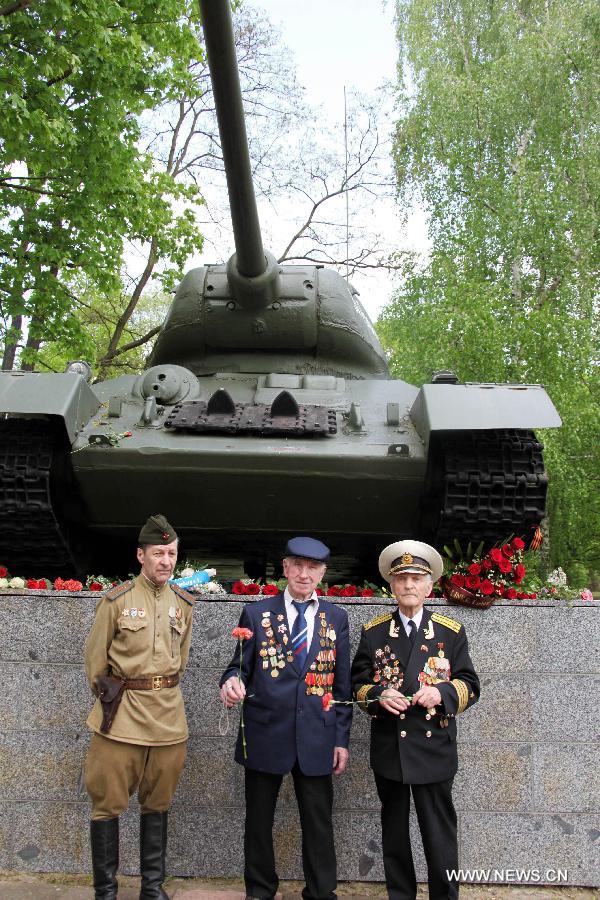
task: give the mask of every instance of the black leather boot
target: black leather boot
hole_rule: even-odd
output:
[[[139,900],[169,900],[162,886],[165,876],[165,862],[167,839],[168,812],[153,812],[141,815],[140,822],[140,853],[141,887]]]
[[[117,874],[119,862],[119,818],[115,818],[100,820],[92,820],[90,824],[91,849],[95,900],[117,900],[117,893],[118,889]]]

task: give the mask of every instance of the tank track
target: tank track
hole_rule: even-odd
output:
[[[59,574],[70,577],[78,570],[53,506],[51,491],[51,474],[60,454],[62,435],[51,420],[14,419],[0,421],[0,563],[8,568],[10,574],[36,577]],[[66,484],[61,488],[67,490]]]
[[[476,543],[482,540],[487,547],[512,535],[527,535],[545,516],[548,480],[544,467],[542,452],[543,446],[531,431],[511,430],[446,433],[433,437],[424,500],[423,528],[438,548],[456,539],[465,547],[470,540]]]

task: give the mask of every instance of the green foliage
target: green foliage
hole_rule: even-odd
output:
[[[153,169],[150,157],[138,151],[138,114],[191,87],[188,63],[202,54],[188,22],[196,6],[187,0],[47,0],[0,13],[0,101],[2,105],[2,137],[0,141],[0,327],[14,326],[8,344],[19,338],[21,315],[42,321],[45,340],[63,338],[74,346],[86,340],[72,312],[76,305],[72,280],[78,275],[108,296],[119,292],[124,239],[147,241],[157,235],[156,256],[177,266],[201,243],[190,211],[179,212],[180,201],[198,201],[197,188],[181,185]]]
[[[563,419],[563,428],[543,435],[550,479],[550,565],[586,569],[589,577],[600,567],[599,435],[597,353],[600,256],[598,201],[600,195],[599,64],[600,7],[592,0],[485,3],[480,0],[465,0],[449,5],[430,0],[397,0],[397,19],[401,59],[399,93],[401,111],[394,144],[399,200],[407,210],[415,196],[420,196],[429,210],[432,251],[426,264],[414,259],[407,262],[401,287],[377,325],[395,373],[415,384],[429,379],[433,369],[449,366],[464,380],[544,383]]]

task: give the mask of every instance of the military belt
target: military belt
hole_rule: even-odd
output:
[[[151,676],[133,679],[126,679],[124,685],[126,689],[137,690],[151,690],[155,691],[176,686],[179,682],[179,674],[163,676]]]

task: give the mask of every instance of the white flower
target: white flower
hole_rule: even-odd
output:
[[[7,578],[0,578],[0,589],[8,588],[9,584]]]
[[[217,582],[210,582],[205,585],[205,590],[210,593],[216,593],[223,592],[222,586]]]
[[[25,588],[25,582],[23,578],[17,577],[12,577],[8,583],[8,586],[11,588],[20,589]]]
[[[548,583],[557,587],[565,587],[567,584],[567,577],[565,573],[560,566],[556,569],[548,575],[547,580]]]
[[[181,577],[189,577],[193,575],[195,571],[192,567],[187,567],[182,570],[180,578]]]
[[[206,568],[204,571],[212,578],[214,578],[216,574],[216,568]]]

